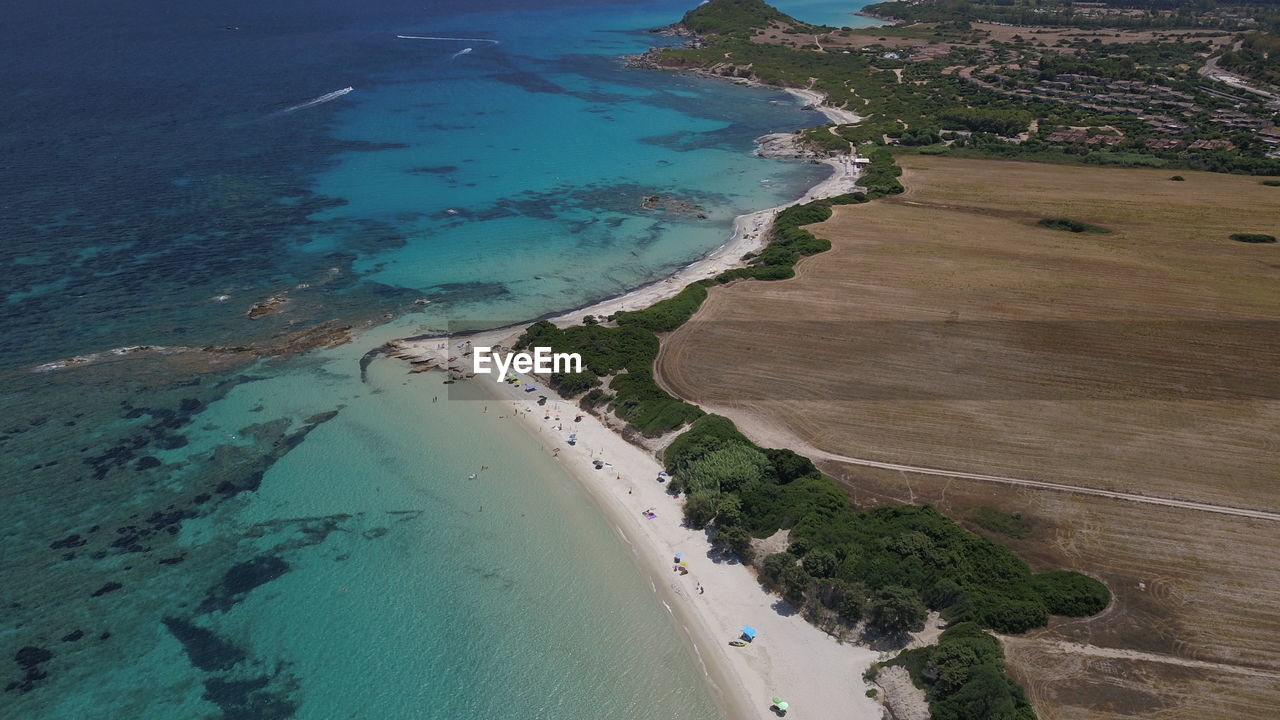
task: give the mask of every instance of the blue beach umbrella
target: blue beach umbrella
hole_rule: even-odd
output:
[[[754,640],[757,635],[757,631],[749,625],[744,625],[742,629],[742,635],[749,640]]]

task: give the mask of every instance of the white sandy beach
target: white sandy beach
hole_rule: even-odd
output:
[[[800,617],[779,597],[762,588],[750,570],[735,561],[713,562],[705,532],[688,529],[682,525],[681,500],[671,497],[657,480],[662,467],[649,452],[632,445],[589,413],[576,423],[577,408],[531,377],[539,389],[533,393],[482,376],[475,380],[504,402],[504,419],[520,422],[579,480],[637,557],[639,565],[650,577],[654,590],[685,630],[728,719],[775,719],[771,699],[777,695],[790,703],[789,718],[878,720],[882,715],[879,703],[864,694],[868,686],[861,675],[880,654],[867,648],[840,643]],[[727,645],[739,636],[744,623],[760,632],[755,642],[741,648]],[[674,555],[683,552],[691,572],[683,577],[673,570]],[[546,406],[536,406],[537,395],[549,396]],[[652,507],[658,516],[647,520],[642,511]],[[595,458],[608,464],[601,470],[593,468]],[[577,433],[577,445],[568,445],[570,433]]]
[[[776,695],[790,703],[789,718],[879,720],[882,706],[865,694],[869,687],[861,675],[880,655],[871,649],[841,643],[805,621],[779,597],[761,588],[752,571],[736,562],[712,562],[706,533],[682,526],[681,500],[671,497],[657,480],[661,465],[649,451],[626,442],[620,434],[589,413],[576,423],[577,408],[533,378],[539,390],[531,394],[483,375],[474,379],[506,404],[502,419],[518,421],[579,480],[637,557],[640,567],[650,575],[654,590],[677,619],[704,668],[716,699],[731,720],[776,718],[771,700]],[[620,310],[639,310],[676,294],[690,283],[745,264],[742,255],[762,248],[777,214],[786,207],[855,191],[859,174],[850,154],[820,160],[832,167],[832,174],[794,202],[736,217],[733,234],[723,246],[665,279],[585,308],[574,309],[550,320],[561,327],[580,323],[585,315],[607,316]],[[392,356],[470,369],[470,358],[448,364],[448,357],[461,354],[458,337],[396,341]],[[466,335],[477,346],[509,346],[528,324]],[[819,107],[834,123],[855,122],[860,118],[846,110],[821,106],[822,94],[808,90],[789,90],[792,94]],[[738,637],[744,624],[759,630],[759,639],[744,648],[727,644]],[[684,553],[692,571],[683,577],[672,569],[675,553]],[[537,395],[549,396],[545,407],[536,406]],[[653,507],[658,517],[648,520],[642,512]],[[595,458],[608,463],[601,471],[593,467]],[[570,433],[577,433],[576,446],[568,443]]]
[[[786,88],[785,91],[813,106],[817,110],[823,113],[834,124],[848,124],[860,122],[862,118],[852,111],[824,104],[826,97],[820,92],[812,89]]]

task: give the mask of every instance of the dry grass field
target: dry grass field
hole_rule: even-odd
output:
[[[1230,233],[1280,231],[1280,191],[1247,177],[1181,172],[1186,182],[1171,182],[1168,171],[1105,169],[912,156],[902,158],[907,194],[861,206],[839,207],[832,219],[809,229],[833,242],[833,250],[802,262],[793,281],[746,282],[715,290],[695,319],[666,338],[656,367],[662,383],[675,393],[734,419],[758,442],[862,459],[1024,478],[1241,507],[1280,511],[1280,245],[1252,245],[1228,240]],[[1097,575],[1111,586],[1118,602],[1099,618],[1066,622],[1006,645],[1044,718],[1166,717],[1170,718],[1269,717],[1280,698],[1280,524],[1196,511],[828,462],[823,468],[847,486],[857,503],[930,502],[988,535],[967,519],[978,505],[1022,514],[1032,531],[1025,539],[998,536],[1039,567],[1070,567]],[[1039,219],[1059,215],[1109,228],[1110,234],[1069,233],[1036,226]],[[1064,649],[1063,643],[1085,643],[1089,650]]]

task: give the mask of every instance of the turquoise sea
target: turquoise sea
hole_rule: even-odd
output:
[[[625,70],[618,56],[674,41],[646,31],[679,18],[690,3],[514,2],[244,2],[18,3],[0,28],[0,56],[15,85],[0,112],[0,251],[6,271],[0,290],[0,534],[5,582],[0,604],[0,716],[22,718],[703,718],[715,716],[699,664],[619,539],[571,479],[493,406],[389,359],[361,360],[386,339],[456,327],[497,326],[583,305],[660,278],[723,243],[734,215],[792,199],[826,173],[823,167],[751,157],[753,137],[822,122],[785,94],[666,73]],[[815,23],[844,13],[839,3],[778,4]],[[274,295],[275,312],[250,319],[250,308]]]

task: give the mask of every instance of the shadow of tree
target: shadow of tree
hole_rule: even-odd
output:
[[[895,651],[903,649],[911,640],[910,632],[903,630],[886,631],[869,626],[864,626],[861,636],[861,642],[874,650],[881,651]]]
[[[788,617],[798,614],[798,610],[789,602],[782,598],[779,598],[771,604],[771,608],[781,616]]]

